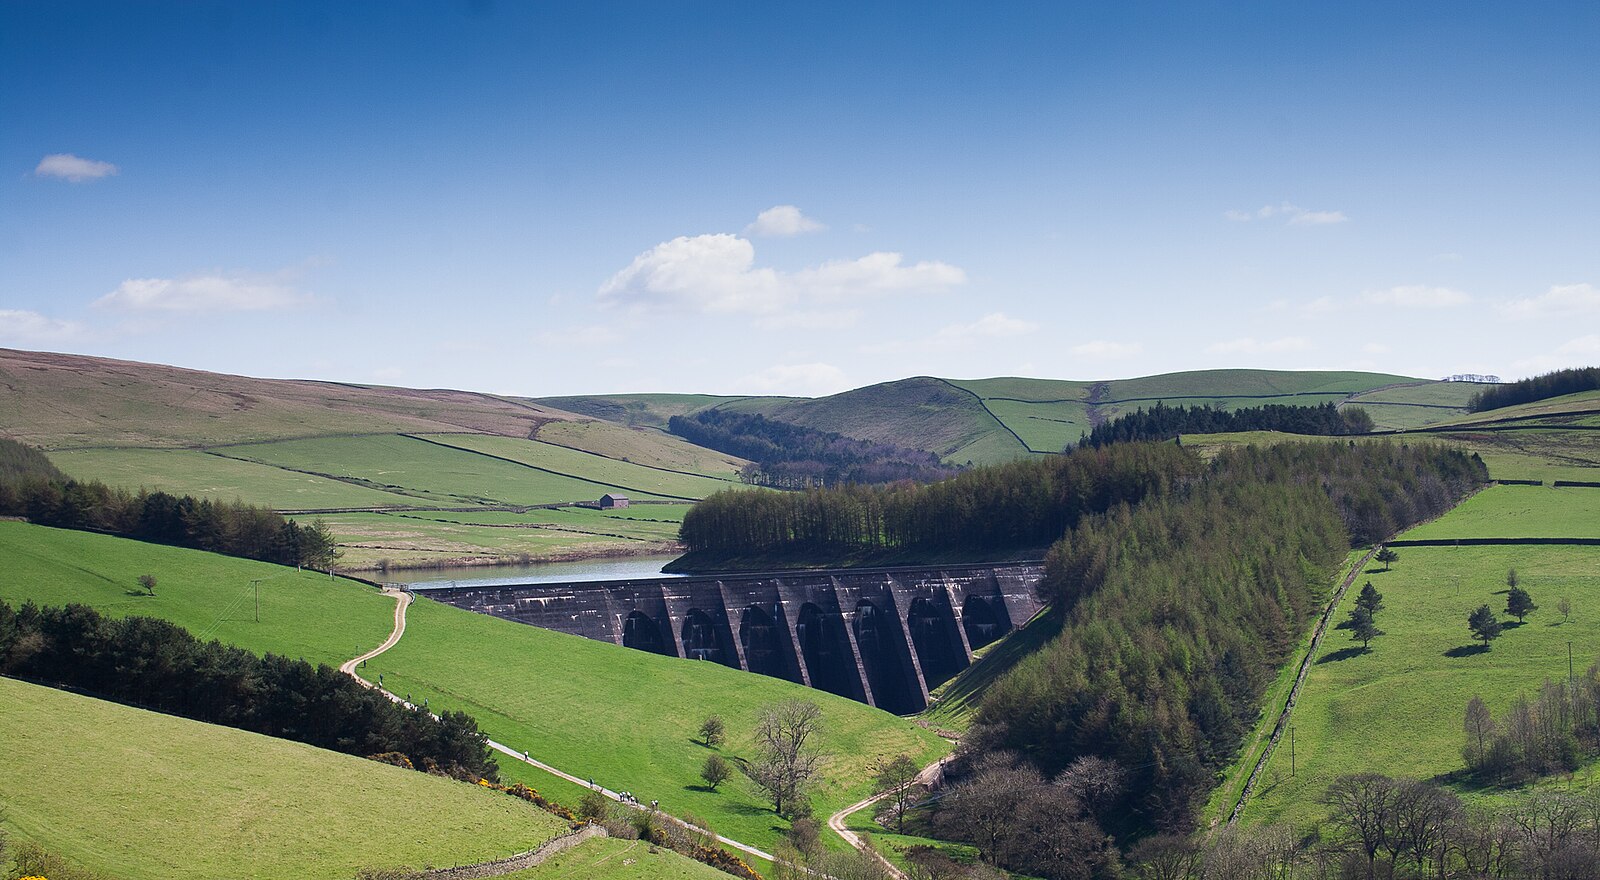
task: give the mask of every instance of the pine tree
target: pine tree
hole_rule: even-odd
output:
[[[1363,651],[1367,649],[1371,640],[1384,633],[1376,627],[1371,611],[1364,607],[1358,606],[1349,613],[1349,627],[1352,633],[1352,640],[1362,642]]]
[[[1486,648],[1492,640],[1500,635],[1503,627],[1487,605],[1482,605],[1469,616],[1468,624],[1474,638],[1482,640]]]
[[[1520,623],[1525,615],[1538,607],[1533,602],[1530,595],[1523,589],[1514,586],[1508,591],[1506,613],[1516,617]]]
[[[1370,614],[1374,614],[1383,608],[1382,594],[1375,589],[1372,583],[1368,581],[1363,586],[1356,602],[1357,606],[1367,610]]]

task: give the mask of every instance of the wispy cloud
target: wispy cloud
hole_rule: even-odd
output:
[[[1107,340],[1093,340],[1070,347],[1070,351],[1078,356],[1096,360],[1111,360],[1134,356],[1144,351],[1141,343],[1124,343]]]
[[[1252,337],[1243,337],[1212,344],[1205,349],[1206,353],[1219,354],[1267,354],[1306,351],[1313,348],[1312,343],[1304,337],[1292,336],[1269,340],[1258,340]]]
[[[837,367],[827,363],[805,363],[788,365],[776,365],[738,379],[735,384],[742,391],[769,394],[812,397],[830,394],[849,389],[849,385],[844,372]]]
[[[791,205],[778,205],[761,212],[755,220],[745,228],[744,234],[759,237],[792,237],[826,230],[827,226],[803,214],[798,207]]]
[[[1546,293],[1535,297],[1514,300],[1503,306],[1503,311],[1510,316],[1521,318],[1567,317],[1600,313],[1600,289],[1588,283],[1552,286]]]
[[[1224,212],[1223,216],[1230,221],[1241,222],[1280,220],[1290,225],[1327,225],[1347,222],[1349,218],[1340,210],[1310,210],[1285,201],[1275,205],[1266,205],[1254,211],[1232,209]]]
[[[83,331],[82,325],[73,322],[54,319],[33,311],[0,309],[0,340],[10,343],[23,345],[69,340],[80,336]]]
[[[266,275],[238,274],[202,274],[173,279],[161,278],[127,279],[114,290],[95,301],[96,307],[148,312],[190,313],[236,311],[261,311],[289,308],[307,303],[310,298],[290,284],[285,273]]]
[[[1423,285],[1402,285],[1383,290],[1366,291],[1361,298],[1368,304],[1414,309],[1431,309],[1450,308],[1472,302],[1472,297],[1464,292],[1452,288]]]
[[[710,313],[772,313],[798,306],[854,300],[870,296],[910,292],[932,292],[966,283],[964,270],[935,260],[906,264],[901,253],[877,252],[852,260],[837,260],[790,273],[755,265],[755,248],[748,239],[726,233],[679,237],[643,252],[597,290],[600,301],[645,308]]]
[[[49,154],[39,162],[34,171],[35,176],[59,178],[74,183],[79,183],[98,179],[117,174],[119,170],[117,166],[109,162],[87,159],[70,154]]]
[[[935,341],[955,345],[967,345],[984,340],[1017,337],[1033,333],[1039,329],[1039,325],[1033,322],[1011,317],[1003,313],[995,312],[983,316],[975,322],[949,325],[938,330],[935,335]]]

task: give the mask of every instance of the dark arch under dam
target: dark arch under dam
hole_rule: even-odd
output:
[[[1042,563],[1023,562],[961,566],[825,570],[572,583],[429,588],[417,592],[465,609],[668,656],[701,660],[801,683],[901,714],[926,709],[929,691],[971,664],[974,652],[1030,619],[1040,608],[1033,589],[1042,575]]]

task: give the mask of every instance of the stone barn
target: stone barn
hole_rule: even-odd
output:
[[[629,507],[629,500],[627,496],[610,494],[605,494],[599,500],[599,507],[602,509],[617,509]]]

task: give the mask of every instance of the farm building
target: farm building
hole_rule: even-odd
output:
[[[629,506],[629,500],[627,496],[620,495],[606,494],[599,499],[599,505],[601,509],[614,509],[625,508]]]

